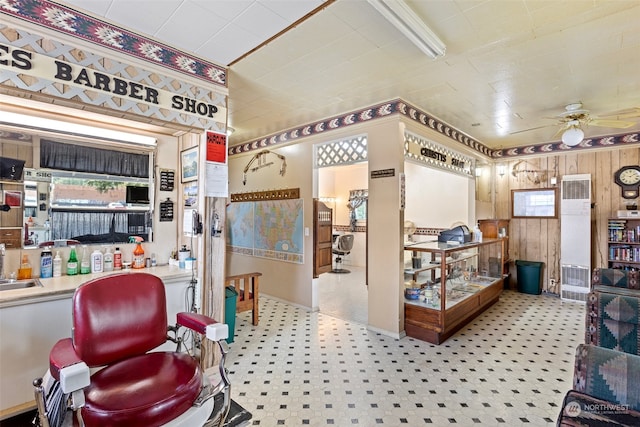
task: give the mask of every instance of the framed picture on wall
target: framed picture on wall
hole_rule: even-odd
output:
[[[3,203],[11,207],[22,207],[22,191],[3,190]]]
[[[194,207],[197,205],[198,189],[198,185],[197,181],[192,183],[188,184],[183,187],[184,203],[184,207]]]
[[[181,151],[181,183],[189,182],[197,180],[198,176],[198,146]]]

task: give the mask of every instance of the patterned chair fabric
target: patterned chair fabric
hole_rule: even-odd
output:
[[[593,270],[591,288],[593,290],[598,289],[607,290],[603,287],[636,290],[640,290],[640,271],[630,271],[618,269],[604,268],[597,268]]]
[[[640,411],[640,356],[630,354],[591,345],[582,344],[577,347],[574,368],[574,377],[573,390],[608,402],[618,404],[629,409]]]
[[[639,325],[640,297],[629,296],[597,291],[592,291],[587,297],[587,306],[585,336],[585,343],[632,354],[640,355],[640,330]]]

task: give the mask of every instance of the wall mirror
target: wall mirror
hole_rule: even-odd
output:
[[[154,160],[153,151],[112,146],[96,143],[84,143],[36,131],[6,130],[0,127],[0,156],[19,157],[26,162],[21,185],[23,200],[19,215],[11,214],[17,217],[9,222],[5,212],[0,212],[1,227],[20,228],[22,248],[36,248],[48,243],[58,247],[74,241],[84,244],[127,243],[130,236],[141,236],[146,242],[152,238],[154,188],[152,175]]]
[[[525,189],[511,190],[511,214],[512,218],[557,218],[558,204],[556,188],[545,188],[541,189]]]

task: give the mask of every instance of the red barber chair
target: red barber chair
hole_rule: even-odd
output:
[[[230,406],[230,385],[224,365],[227,349],[228,326],[206,316],[194,313],[178,313],[176,326],[168,327],[164,285],[159,278],[150,274],[134,272],[114,274],[89,281],[76,289],[72,302],[73,325],[72,338],[59,340],[49,354],[50,366],[45,377],[34,380],[38,415],[35,420],[43,427],[56,427],[64,425],[94,426],[157,426],[186,427],[223,425]],[[220,382],[214,385],[202,371],[197,360],[185,352],[180,352],[181,337],[179,327],[186,327],[217,343],[221,351],[219,366]],[[168,340],[178,343],[176,352],[152,351]],[[168,336],[168,332],[175,333],[174,337]]]

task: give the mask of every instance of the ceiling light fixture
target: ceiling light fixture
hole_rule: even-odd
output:
[[[562,137],[562,141],[565,145],[570,146],[577,146],[584,138],[584,133],[579,125],[579,121],[575,120],[568,123],[569,127],[563,132]]]
[[[71,136],[88,137],[99,140],[115,142],[123,142],[148,146],[155,146],[157,142],[156,138],[152,137],[90,126],[72,123],[9,112],[4,112],[0,111],[0,125],[25,129],[45,131],[53,131],[58,134]]]
[[[427,55],[434,59],[445,55],[446,46],[438,37],[408,5],[403,0],[393,0],[389,1],[381,0],[367,0],[371,5],[420,49]]]

